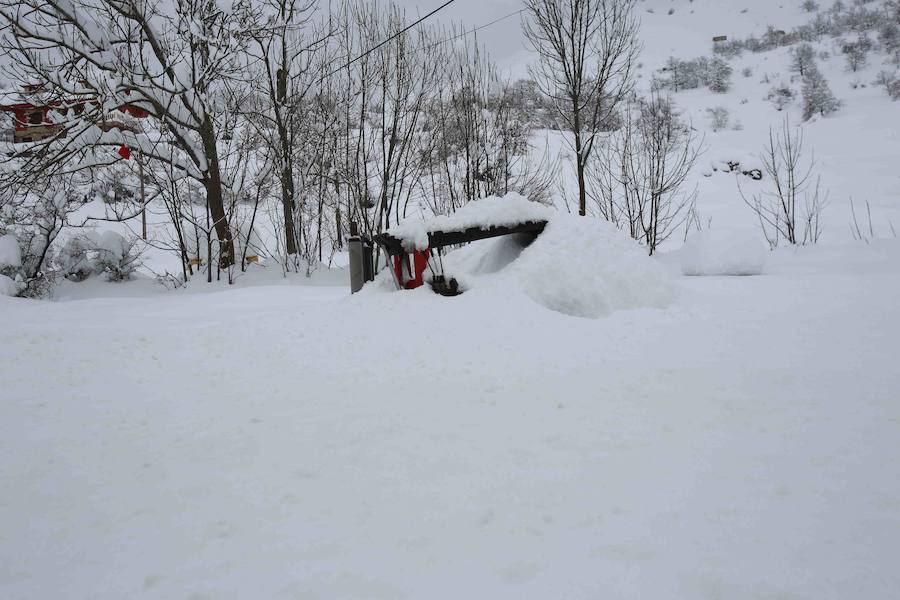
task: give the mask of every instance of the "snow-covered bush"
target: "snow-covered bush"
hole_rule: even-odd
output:
[[[84,204],[84,199],[74,178],[46,177],[41,181],[29,181],[25,186],[6,178],[10,167],[15,168],[15,160],[9,165],[4,165],[0,174],[9,185],[0,196],[0,217],[7,232],[15,235],[21,254],[21,264],[16,277],[23,285],[19,295],[25,297],[43,297],[48,294],[58,273],[53,262],[59,234],[67,225],[69,215]]]
[[[866,65],[868,53],[871,48],[871,43],[866,36],[861,36],[858,40],[846,43],[841,47],[847,62],[847,68],[852,72],[856,72]]]
[[[844,29],[846,31],[860,33],[873,29],[883,20],[884,14],[881,10],[868,8],[863,2],[857,2],[843,13],[836,14],[836,19]]]
[[[8,274],[9,270],[15,270],[21,267],[22,261],[21,249],[15,236],[11,234],[2,234],[0,237],[0,273]]]
[[[745,49],[755,53],[764,52],[802,42],[814,42],[825,36],[835,37],[849,34],[864,35],[878,27],[880,31],[886,30],[886,34],[889,38],[894,35],[889,24],[895,22],[900,24],[900,19],[896,18],[898,4],[893,0],[882,2],[880,6],[873,8],[865,5],[873,3],[869,0],[856,2],[850,9],[841,2],[837,2],[825,12],[818,12],[818,6],[814,0],[808,0],[801,5],[808,13],[815,13],[809,21],[788,31],[780,30],[770,26],[760,39],[752,35],[742,40],[736,40],[716,44],[714,51],[718,54],[729,56],[738,49]]]
[[[61,273],[67,278],[74,281],[81,281],[93,275],[104,274],[108,281],[118,282],[130,279],[140,263],[140,255],[136,247],[136,239],[127,239],[114,231],[105,231],[101,233],[89,232],[71,237],[56,257]]]
[[[889,54],[893,63],[896,64],[900,63],[900,23],[888,20],[879,29],[878,36],[878,40],[883,50]]]
[[[714,131],[719,131],[728,128],[729,122],[729,112],[725,107],[719,106],[717,107],[707,108],[706,111],[709,116],[711,126]]]
[[[885,89],[892,100],[900,100],[900,79],[894,78],[884,84]]]
[[[715,42],[713,49],[713,53],[728,58],[732,58],[740,55],[744,48],[744,43],[740,40],[725,40],[727,41]]]
[[[658,86],[676,91],[695,88],[705,85],[712,91],[719,93],[726,92],[730,87],[730,78],[732,74],[732,68],[719,56],[713,58],[703,57],[691,60],[681,60],[670,57],[663,71],[668,77],[658,79]]]
[[[139,184],[128,170],[120,165],[116,165],[100,171],[97,180],[91,187],[90,194],[94,197],[110,204],[137,200]]]
[[[807,43],[802,43],[791,50],[791,70],[798,73],[802,76],[805,76],[809,70],[815,68],[815,52],[812,46]]]
[[[11,234],[0,234],[0,295],[13,296],[19,295],[24,290],[24,285],[22,282],[21,270],[22,262],[21,250],[15,236]]]
[[[680,253],[682,274],[692,276],[719,276],[723,275],[734,276],[761,275],[763,271],[767,255],[765,244],[755,235],[731,231],[707,230],[693,233],[686,241]]]
[[[5,275],[0,274],[0,296],[18,296],[20,292],[20,286],[15,280]]]
[[[795,95],[794,90],[784,82],[770,89],[766,97],[766,99],[772,103],[778,111],[782,111],[786,106],[793,102]]]
[[[117,282],[130,279],[140,264],[140,253],[137,246],[137,238],[126,238],[119,234],[111,231],[105,231],[98,237],[96,245],[97,253],[97,262],[101,272],[105,274],[108,281]]]
[[[813,68],[804,76],[802,86],[803,108],[803,120],[808,120],[817,113],[824,116],[836,111],[840,106],[840,102],[835,98],[825,78],[817,68]]]
[[[714,92],[721,93],[727,92],[730,87],[730,78],[732,73],[732,69],[725,61],[720,58],[716,57],[709,62],[707,73],[707,84],[710,90]]]

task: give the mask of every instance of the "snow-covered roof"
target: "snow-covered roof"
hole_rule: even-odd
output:
[[[435,216],[425,220],[410,218],[389,229],[385,234],[399,240],[407,250],[417,249],[423,250],[429,247],[428,234],[438,232],[460,232],[475,228],[484,230],[497,227],[512,227],[533,222],[545,222],[555,212],[553,208],[530,200],[520,194],[512,192],[501,197],[493,196],[471,201],[452,214]]]

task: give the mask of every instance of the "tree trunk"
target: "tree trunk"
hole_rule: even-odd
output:
[[[581,135],[582,129],[580,108],[578,96],[571,97],[572,107],[573,125],[572,129],[574,134],[576,167],[577,173],[579,192],[579,216],[586,216],[586,196],[585,173],[585,161],[586,157],[583,154],[584,149]]]
[[[283,214],[285,231],[286,253],[289,256],[297,254],[296,233],[293,215],[295,203],[294,198],[293,174],[291,166],[287,160],[282,172],[282,194]]]
[[[221,176],[219,168],[215,135],[211,119],[207,116],[204,120],[200,129],[201,140],[203,145],[207,163],[207,172],[203,183],[206,193],[210,213],[213,220],[217,238],[219,243],[219,264],[221,268],[226,268],[234,264],[234,245],[232,236],[225,212]]]
[[[579,192],[579,216],[586,216],[586,194],[585,171],[585,161],[582,155],[583,150],[581,136],[576,131],[575,138],[576,166]]]

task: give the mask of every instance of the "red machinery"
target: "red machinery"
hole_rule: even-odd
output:
[[[462,230],[444,230],[436,228],[427,230],[428,245],[426,249],[408,251],[409,243],[387,232],[372,237],[373,241],[381,246],[392,259],[394,278],[401,289],[414,289],[423,285],[425,269],[431,269],[434,276],[431,287],[440,293],[439,288],[445,284],[451,287],[450,291],[455,294],[455,281],[445,280],[440,253],[443,247],[468,243],[473,241],[505,235],[527,235],[533,238],[542,232],[546,224],[546,220],[524,220],[518,224],[505,226],[472,227]],[[436,265],[429,266],[433,249],[438,252],[439,261]]]
[[[423,274],[428,265],[430,254],[430,250],[415,250],[412,255],[412,269],[410,263],[410,255],[405,253],[401,254],[395,254],[393,257],[393,267],[397,282],[405,289],[413,289],[423,285]]]

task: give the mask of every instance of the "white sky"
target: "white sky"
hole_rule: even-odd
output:
[[[514,15],[477,33],[478,39],[487,49],[492,58],[506,74],[514,76],[524,76],[529,58],[521,31],[521,15]],[[429,19],[428,22],[450,25],[452,23],[463,24],[467,31],[524,8],[521,0],[455,0],[454,2]],[[408,17],[412,20],[431,11],[442,4],[446,0],[394,0],[399,5],[406,8]]]

